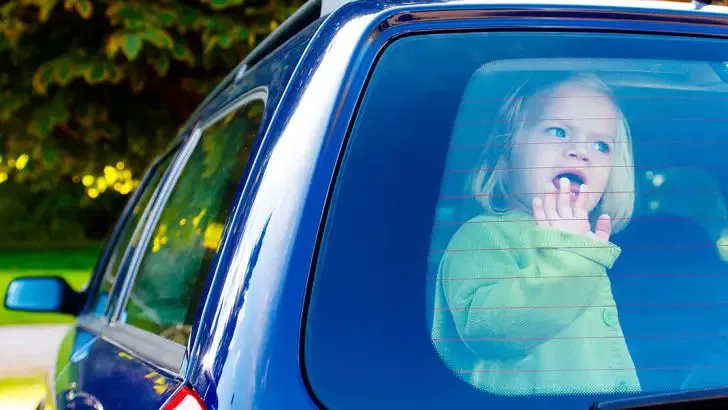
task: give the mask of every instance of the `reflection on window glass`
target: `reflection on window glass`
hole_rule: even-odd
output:
[[[353,123],[331,197],[313,276],[305,334],[305,361],[310,384],[326,408],[357,407],[350,399],[368,393],[370,407],[445,408],[589,408],[594,401],[725,386],[728,381],[728,186],[726,110],[728,106],[728,71],[725,64],[728,46],[706,39],[586,33],[487,33],[436,34],[403,38],[389,46],[377,61]]]
[[[127,323],[146,330],[182,344],[186,343],[194,320],[208,271],[221,239],[223,228],[262,116],[263,106],[262,101],[255,101],[230,113],[205,130],[180,175],[162,212],[144,255],[127,302],[125,314]]]
[[[104,271],[101,283],[99,289],[93,296],[94,299],[91,305],[93,313],[102,316],[108,303],[108,299],[126,252],[130,245],[135,246],[138,239],[138,235],[137,228],[145,215],[145,211],[153,196],[158,185],[172,160],[173,155],[169,155],[166,159],[161,162],[156,168],[148,183],[131,212],[129,218],[124,225],[115,244],[114,244]]]

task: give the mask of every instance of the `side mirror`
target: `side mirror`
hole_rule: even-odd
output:
[[[80,294],[74,291],[62,277],[20,277],[11,281],[7,290],[4,303],[6,309],[11,310],[30,312],[47,312],[77,314],[80,299]]]

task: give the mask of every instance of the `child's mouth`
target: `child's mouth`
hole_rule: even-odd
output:
[[[584,178],[580,175],[576,173],[570,172],[563,172],[555,176],[552,181],[557,191],[560,190],[561,184],[561,178],[567,178],[570,183],[571,200],[575,200],[579,193],[581,185],[585,183]]]

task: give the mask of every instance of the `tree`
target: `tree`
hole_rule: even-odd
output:
[[[3,68],[0,77],[0,184],[26,186],[31,190],[26,199],[34,206],[52,207],[61,195],[65,201],[78,196],[80,206],[105,210],[115,216],[124,197],[134,189],[144,169],[177,133],[178,128],[201,100],[253,47],[302,4],[303,0],[5,0],[0,6],[0,59]]]

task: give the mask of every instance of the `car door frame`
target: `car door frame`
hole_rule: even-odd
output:
[[[128,247],[124,256],[123,276],[119,273],[112,289],[117,295],[116,300],[110,296],[109,300],[116,302],[107,306],[107,311],[103,320],[96,316],[82,315],[78,320],[78,325],[117,344],[122,349],[131,353],[152,365],[184,379],[188,351],[192,337],[185,346],[127,324],[123,322],[123,312],[150,240],[168,200],[188,162],[191,155],[201,141],[203,133],[226,115],[254,101],[260,101],[267,104],[267,88],[257,87],[240,96],[211,115],[196,122],[186,138],[177,146],[178,150],[144,213],[148,213],[143,220],[142,226],[136,228],[134,235],[139,237],[137,245]],[[206,291],[201,295],[204,301]]]
[[[92,308],[91,304],[93,300],[92,294],[97,291],[103,279],[103,273],[108,265],[111,254],[135,207],[138,203],[151,180],[156,175],[155,171],[169,156],[173,157],[170,164],[170,168],[164,172],[144,212],[148,213],[155,205],[160,189],[165,183],[172,166],[178,159],[179,154],[185,144],[191,137],[197,127],[199,119],[205,110],[211,108],[216,100],[223,96],[237,75],[241,67],[239,65],[221,81],[202,102],[190,116],[178,134],[164,151],[154,159],[144,172],[142,179],[123,209],[111,232],[93,269],[90,281],[83,291],[84,302],[79,318],[88,316]],[[111,313],[116,311],[118,303],[111,303],[113,293],[121,293],[125,290],[115,287],[117,283],[126,281],[125,277],[130,268],[124,265],[132,255],[135,247],[129,245],[124,251],[120,267],[109,295],[108,302],[102,315],[91,315],[97,317],[101,317],[105,324],[110,323]],[[137,235],[139,227],[135,227],[133,237]],[[120,303],[120,298],[115,300]]]
[[[662,34],[690,19],[688,15],[663,11],[652,16],[649,10],[625,10],[617,6],[607,11],[603,5],[587,6],[581,3],[545,5],[513,6],[498,1],[492,4],[456,2],[452,4],[382,5],[367,3],[349,3],[329,16],[298,65],[296,82],[291,84],[277,111],[285,113],[274,119],[268,131],[273,153],[265,151],[266,161],[295,144],[300,157],[290,167],[313,175],[285,181],[290,184],[306,184],[309,189],[304,196],[291,198],[292,203],[277,208],[265,204],[275,202],[269,191],[264,197],[252,188],[248,196],[261,204],[251,211],[277,213],[278,221],[244,227],[236,240],[230,240],[227,258],[235,261],[236,275],[246,275],[246,287],[227,283],[219,285],[224,302],[246,311],[246,316],[257,318],[255,325],[230,314],[229,324],[219,310],[211,310],[206,317],[212,332],[232,336],[225,350],[244,353],[240,362],[218,357],[224,350],[214,343],[205,342],[193,356],[191,380],[206,401],[219,404],[219,408],[260,407],[321,406],[307,381],[302,361],[305,319],[314,262],[319,249],[320,230],[326,219],[320,214],[327,211],[330,186],[335,179],[358,103],[377,56],[390,42],[401,36],[439,31],[511,29],[518,24],[546,29],[597,30],[603,24],[608,31],[635,30],[635,21],[620,21],[621,15],[654,18],[648,26]],[[285,263],[264,265],[239,243],[266,234],[279,247],[288,250]],[[273,308],[257,306],[259,294],[272,295]],[[260,174],[273,173],[271,161],[255,170]],[[585,22],[574,19],[573,15],[587,16],[591,11],[594,21]],[[718,31],[705,24],[692,29],[708,33]],[[293,234],[280,227],[285,224],[298,226]],[[316,107],[316,117],[301,118],[312,112],[311,105]],[[695,15],[693,19],[709,21],[710,17]],[[552,14],[557,18],[547,21],[542,16]],[[321,149],[305,150],[314,144]],[[227,374],[218,370],[227,366]],[[295,207],[289,214],[283,212]]]
[[[49,393],[41,402],[39,408],[44,407],[46,402],[51,399],[54,403],[53,408],[58,408],[57,397],[63,392],[57,391],[57,377],[65,373],[73,361],[83,360],[85,353],[97,339],[103,338],[109,339],[109,331],[110,325],[108,314],[109,308],[119,300],[113,297],[117,291],[115,283],[123,278],[126,273],[125,258],[129,256],[133,240],[124,247],[116,277],[107,298],[103,312],[100,314],[94,310],[95,295],[99,290],[112,255],[124,230],[132,222],[131,217],[132,212],[148,189],[153,189],[152,195],[143,212],[154,206],[158,189],[165,183],[166,171],[160,177],[159,183],[154,187],[149,186],[151,182],[158,174],[160,165],[170,157],[173,163],[187,134],[184,129],[172,142],[163,153],[155,158],[146,170],[137,188],[126,203],[109,236],[91,273],[91,277],[85,289],[79,293],[78,297],[83,298],[81,311],[64,338],[72,337],[79,332],[87,332],[94,337],[86,342],[75,346],[67,355],[59,355],[50,369],[47,380]],[[139,228],[135,225],[134,230]]]
[[[147,226],[156,209],[160,207],[160,194],[165,187],[169,185],[169,179],[179,161],[190,132],[174,143],[167,151],[156,159],[145,176],[147,183],[156,175],[152,171],[156,169],[167,159],[171,159],[169,168],[165,170],[158,185],[154,189],[149,203],[145,208],[139,225],[134,227],[133,238],[124,251],[119,270],[112,286],[103,316],[90,313],[92,297],[88,297],[84,312],[77,318],[76,325],[98,336],[111,341],[122,349],[138,355],[146,361],[156,365],[170,373],[179,374],[179,366],[169,366],[178,357],[183,357],[185,348],[180,349],[178,344],[172,342],[161,346],[157,337],[149,339],[148,334],[137,329],[130,329],[117,322],[113,315],[124,300],[124,285],[135,268],[131,263],[134,257],[146,244],[142,235],[148,230]],[[101,277],[108,263],[109,254],[115,245],[119,235],[125,226],[120,223],[115,226],[114,241],[109,243],[104,251],[105,260],[101,260],[94,273],[94,292],[98,291],[102,279]],[[134,203],[130,202],[124,212],[129,214],[141,196],[143,190],[138,190]],[[129,215],[127,214],[123,223],[129,223]],[[132,244],[138,236],[139,240],[136,246]]]

